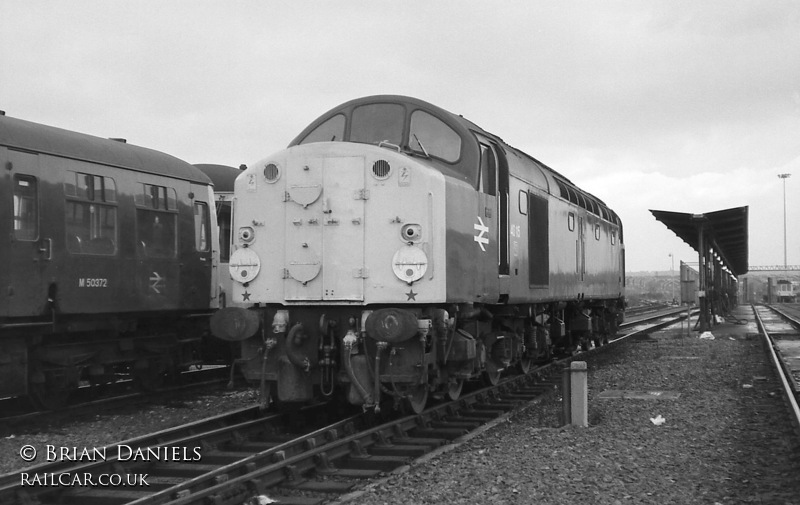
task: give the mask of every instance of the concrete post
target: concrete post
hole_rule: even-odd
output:
[[[573,426],[588,427],[588,372],[586,362],[580,361],[572,361],[570,368],[570,394],[569,398],[571,415],[570,422]]]
[[[562,425],[571,424],[571,372],[569,367],[564,367],[562,371],[562,407],[563,411],[562,416]]]

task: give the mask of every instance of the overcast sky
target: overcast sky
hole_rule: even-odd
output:
[[[648,209],[698,213],[749,205],[749,265],[783,265],[783,192],[778,173],[793,173],[786,181],[789,264],[800,265],[800,2],[790,1],[491,1],[159,1],[68,1],[0,0],[0,109],[10,116],[104,137],[124,137],[131,143],[163,151],[193,163],[250,164],[281,149],[313,119],[346,100],[373,94],[403,94],[420,98],[462,115],[552,167],[614,208],[624,222],[628,271],[670,270],[672,259],[696,263],[698,255],[651,215]]]

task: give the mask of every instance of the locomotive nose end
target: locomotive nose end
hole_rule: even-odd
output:
[[[260,322],[258,313],[239,307],[228,307],[220,310],[213,314],[210,321],[210,328],[213,335],[220,339],[228,341],[242,341],[254,335],[259,328]]]

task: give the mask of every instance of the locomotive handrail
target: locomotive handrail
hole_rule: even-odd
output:
[[[389,142],[388,140],[383,140],[378,143],[378,147],[389,147],[393,148],[397,150],[397,152],[401,152],[401,150],[400,146]]]
[[[37,322],[15,323],[4,323],[0,324],[0,328],[23,328],[28,327],[47,326],[52,325],[54,321],[44,321],[42,322]]]

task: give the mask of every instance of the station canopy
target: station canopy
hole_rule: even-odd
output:
[[[748,206],[699,214],[695,214],[656,210],[650,210],[656,219],[664,224],[692,248],[699,252],[699,234],[702,229],[706,246],[712,248],[720,256],[722,264],[735,276],[744,275],[748,270]]]

